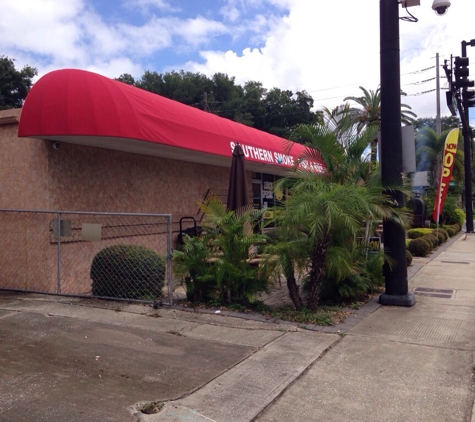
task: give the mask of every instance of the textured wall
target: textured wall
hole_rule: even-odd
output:
[[[0,111],[0,209],[89,211],[94,212],[133,212],[173,214],[175,241],[178,228],[177,222],[181,216],[197,215],[199,202],[210,188],[225,199],[230,168],[211,166],[77,145],[62,143],[58,149],[53,148],[53,142],[17,137],[19,110]],[[57,245],[52,241],[51,222],[56,218],[54,214],[21,214],[0,213],[0,287],[16,288],[56,293],[57,279]],[[136,243],[151,247],[164,255],[166,246],[162,238],[155,236],[135,236],[97,242],[65,242],[61,250],[61,256],[63,293],[88,293],[90,289],[89,269],[94,255],[103,247],[119,243]],[[251,192],[251,173],[248,177],[248,188]]]
[[[202,199],[208,189],[227,190],[229,172],[228,168],[197,164],[84,146],[62,143],[59,149],[48,148],[49,172],[49,184],[51,195],[51,205],[53,209],[62,209],[88,211],[135,212],[186,214],[198,212],[197,201]]]
[[[17,209],[49,209],[48,179],[47,175],[48,171],[47,149],[44,141],[29,139],[18,139],[17,134],[20,109],[0,111],[0,208]]]

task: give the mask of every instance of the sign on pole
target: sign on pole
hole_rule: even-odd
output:
[[[443,164],[439,181],[437,187],[433,213],[433,219],[437,224],[442,211],[445,198],[447,194],[450,181],[456,153],[459,134],[459,129],[454,129],[449,132],[446,139],[444,147]]]

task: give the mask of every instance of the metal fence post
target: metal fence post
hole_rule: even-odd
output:
[[[168,288],[169,304],[173,306],[172,275],[172,263],[171,265],[172,257],[172,216],[168,214],[167,219],[168,230],[167,243],[167,270]]]
[[[61,235],[61,213],[58,213],[57,216],[57,295],[61,294],[61,239],[60,241]]]

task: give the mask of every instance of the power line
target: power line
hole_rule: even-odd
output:
[[[409,94],[406,96],[417,96],[432,92],[436,91],[436,89],[431,89],[433,90],[429,90],[421,92],[414,94]]]
[[[435,68],[435,66],[433,66],[423,69],[415,71],[402,74],[400,75],[402,76],[411,74],[415,74],[425,72],[427,71]]]

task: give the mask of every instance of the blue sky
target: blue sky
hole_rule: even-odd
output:
[[[87,69],[113,78],[127,72],[138,78],[146,70],[162,72],[181,69],[211,75],[219,71],[235,77],[238,84],[250,80],[260,81],[268,88],[277,87],[294,91],[305,89],[314,99],[316,108],[337,106],[348,96],[360,96],[359,86],[375,90],[379,83],[379,0],[39,0],[0,0],[0,54],[16,59],[17,68],[27,64],[38,67],[40,76],[52,70],[69,67]],[[440,53],[441,61],[460,54],[460,41],[475,38],[475,0],[453,0],[447,16],[439,17],[431,10],[432,0],[421,0],[422,5],[408,9],[419,19],[418,23],[400,22],[402,88],[409,95],[403,99],[421,117],[433,117],[436,111],[435,84],[435,54]],[[472,61],[472,74],[475,78],[475,48],[467,47]],[[442,116],[449,113],[442,96]],[[407,15],[402,8],[399,15]]]

